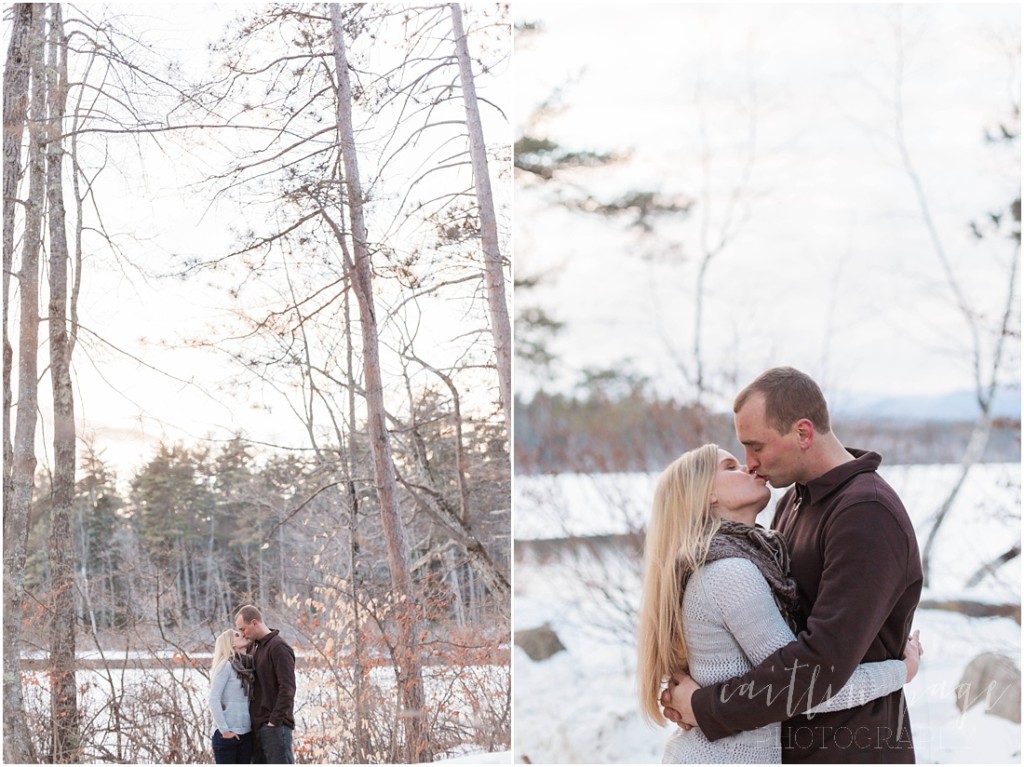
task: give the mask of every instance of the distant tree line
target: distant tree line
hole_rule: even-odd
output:
[[[640,386],[612,394],[591,388],[572,394],[539,392],[529,399],[517,397],[515,404],[515,468],[518,475],[563,472],[658,471],[681,453],[710,440],[730,450],[738,450],[730,413],[713,412],[701,406],[658,397]],[[879,452],[887,465],[953,463],[958,462],[971,436],[973,423],[908,420],[836,419],[832,426],[846,445]],[[982,461],[987,462],[1011,462],[1020,461],[1020,420],[996,419]]]
[[[214,634],[229,625],[238,606],[252,602],[281,617],[289,600],[309,601],[323,585],[345,580],[349,598],[381,604],[391,589],[369,450],[360,447],[356,462],[363,474],[344,481],[348,457],[337,452],[339,466],[326,465],[322,459],[288,452],[260,456],[241,435],[219,447],[161,444],[146,464],[122,484],[98,452],[88,449],[82,457],[73,510],[77,614],[80,628],[102,641],[127,629],[167,636],[190,652],[204,648]],[[508,611],[508,604],[495,604],[485,581],[455,544],[446,528],[407,493],[408,525],[411,564],[419,591],[432,607],[432,622],[461,626],[485,624]],[[467,448],[468,520],[487,555],[500,570],[509,571],[508,458],[502,425],[477,423],[463,426]],[[452,430],[436,420],[417,429],[420,454],[398,462],[400,478],[411,485],[434,488],[442,502],[458,505],[459,488],[452,479],[455,454]],[[25,589],[41,605],[51,585],[46,540],[49,533],[49,481],[44,474],[39,483],[29,539]],[[355,508],[349,505],[350,489],[360,500]]]

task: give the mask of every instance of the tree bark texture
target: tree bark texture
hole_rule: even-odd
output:
[[[29,84],[28,159],[29,188],[24,207],[25,222],[20,267],[17,273],[20,299],[18,351],[18,396],[12,459],[10,503],[4,507],[3,547],[4,551],[3,594],[4,758],[7,763],[31,761],[31,743],[26,730],[20,673],[21,629],[25,597],[24,586],[28,520],[32,499],[36,464],[35,443],[38,394],[39,266],[45,186],[45,172],[43,155],[45,98],[43,86],[44,54],[44,28],[42,6],[32,4],[27,12],[20,5],[14,15],[23,24],[26,14],[29,19],[28,49],[30,64]]]
[[[71,517],[75,491],[75,425],[68,323],[68,271],[69,257],[63,187],[63,145],[61,140],[67,95],[67,60],[60,3],[51,3],[49,7],[48,57],[46,74],[48,113],[46,132],[48,222],[50,251],[49,266],[49,340],[54,422],[54,466],[52,484],[50,547],[50,583],[52,603],[50,639],[50,664],[52,759],[59,763],[76,762],[79,748],[79,725],[75,660],[74,550],[71,532]]]
[[[359,541],[359,499],[356,487],[357,466],[356,457],[357,451],[355,439],[356,429],[356,384],[354,366],[354,344],[350,292],[346,290],[343,300],[343,311],[345,319],[345,345],[348,404],[348,440],[346,484],[350,516],[349,531],[349,564],[353,617],[354,694],[356,710],[354,754],[359,761],[367,761],[369,757],[366,741],[366,723],[369,719],[367,709],[366,690],[370,688],[369,670],[364,657],[362,619],[359,592],[361,588],[359,578],[360,550]],[[339,445],[344,443],[339,438]]]
[[[498,370],[499,392],[504,412],[507,433],[511,439],[511,370],[512,350],[511,327],[505,294],[504,266],[499,246],[496,216],[475,84],[462,17],[461,5],[453,3],[450,8],[462,89],[480,222],[487,299]]]
[[[32,14],[32,4],[20,3],[14,6],[11,38],[4,70],[3,99],[3,287],[3,505],[6,510],[11,500],[13,468],[13,444],[11,435],[13,350],[8,331],[10,314],[11,276],[13,272],[15,229],[18,187],[22,172],[21,162],[22,144],[27,122],[27,99],[29,87],[29,36]]]
[[[352,242],[352,261],[350,272],[360,314],[367,408],[368,434],[374,459],[375,477],[388,551],[389,565],[396,603],[396,620],[399,633],[396,650],[396,668],[401,710],[398,717],[404,724],[404,760],[410,763],[423,761],[428,754],[422,671],[412,609],[414,598],[407,546],[397,495],[397,484],[386,423],[370,260],[363,209],[358,160],[352,118],[352,94],[340,4],[331,3],[330,10],[335,63],[338,80],[337,114],[338,132],[343,162]]]

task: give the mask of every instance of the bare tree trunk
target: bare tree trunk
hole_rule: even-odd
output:
[[[452,508],[444,494],[435,487],[426,487],[414,484],[400,477],[400,481],[406,489],[413,491],[413,497],[420,506],[443,525],[463,549],[472,568],[479,573],[489,589],[495,601],[506,616],[511,614],[511,589],[509,575],[506,568],[499,568],[491,557],[473,529],[470,511],[470,496],[468,480],[468,464],[463,437],[463,426],[460,395],[455,383],[450,376],[408,351],[406,355],[442,380],[451,394],[453,406],[452,415],[455,428],[456,472],[459,495],[459,509]],[[431,474],[425,458],[418,450],[427,477]],[[428,504],[419,494],[429,495],[433,502]]]
[[[358,575],[359,553],[358,530],[358,502],[353,471],[354,458],[350,448],[349,463],[349,475],[347,484],[349,499],[350,524],[349,547],[349,562],[351,591],[353,644],[353,674],[354,686],[353,695],[356,705],[354,754],[356,762],[367,763],[369,753],[367,747],[365,732],[365,724],[368,720],[366,693],[369,675],[363,655],[363,641],[361,608],[359,594],[361,588]]]
[[[983,360],[984,352],[982,313],[973,308],[954,271],[953,264],[936,224],[926,190],[913,162],[904,128],[903,101],[902,97],[904,59],[902,15],[897,23],[897,47],[895,144],[905,173],[913,188],[914,195],[934,252],[942,269],[942,274],[971,338],[970,352],[979,414],[973,426],[970,438],[961,460],[957,479],[935,514],[933,523],[922,551],[922,566],[925,586],[929,586],[932,551],[940,530],[963,486],[971,467],[982,458],[990,436],[992,424],[992,407],[1002,369],[1007,340],[1015,334],[1012,325],[1014,308],[1018,306],[1016,288],[1020,256],[1019,230],[1012,255],[1000,328],[994,331],[995,343],[991,361],[986,365]],[[1017,104],[1014,109],[1020,117]]]
[[[961,459],[959,472],[956,480],[934,516],[934,521],[922,550],[922,565],[925,587],[929,584],[933,548],[940,530],[961,490],[973,465],[981,460],[990,437],[992,425],[991,409],[995,398],[1006,340],[1011,334],[1010,324],[1016,302],[1016,284],[1019,265],[1020,248],[1018,243],[1012,261],[1002,322],[998,337],[987,384],[982,380],[981,359],[981,344],[977,332],[973,332],[974,344],[973,350],[977,401],[981,412],[973,426],[968,444]],[[970,323],[973,312],[961,302],[961,310]],[[931,224],[931,219],[926,205],[922,204],[927,223]],[[945,253],[938,245],[939,253]]]
[[[1005,552],[994,558],[986,562],[966,581],[965,586],[968,589],[978,585],[984,578],[997,572],[1000,567],[1010,561],[1020,556],[1021,550],[1021,543],[1019,540]]]
[[[29,88],[29,36],[32,14],[32,4],[21,3],[14,5],[12,34],[4,72],[3,142],[3,392],[3,508],[7,509],[11,500],[13,468],[13,445],[11,435],[13,349],[8,333],[9,314],[14,255],[14,243],[18,188],[22,170],[21,165],[22,143],[27,121],[27,100]]]
[[[498,239],[497,224],[475,84],[463,25],[461,5],[453,3],[450,7],[470,144],[470,149],[481,228],[481,237],[484,259],[486,291],[497,360],[499,391],[504,412],[507,433],[511,436],[511,362],[512,352],[511,327],[505,295],[504,267]]]
[[[13,352],[8,330],[18,190],[21,173],[22,142],[27,122],[27,106],[30,78],[29,53],[33,8],[32,4],[18,3],[13,8],[13,25],[4,73],[3,140],[3,447],[4,648],[3,653],[3,755],[6,762],[19,762],[28,760],[29,744],[25,729],[19,669],[20,643],[20,594],[25,560],[24,535],[27,508],[16,513],[13,503],[14,449],[11,435]]]
[[[922,566],[925,586],[929,585],[932,551],[940,530],[973,465],[981,460],[990,437],[992,424],[991,409],[996,395],[1006,341],[1012,334],[1011,323],[1016,302],[1016,285],[1021,248],[1017,242],[1012,259],[1002,320],[989,370],[985,371],[982,363],[983,345],[975,311],[970,307],[953,272],[949,259],[935,224],[923,186],[911,161],[907,145],[901,131],[898,139],[905,170],[913,185],[921,213],[935,252],[943,268],[943,272],[972,338],[971,352],[977,400],[980,412],[973,426],[970,438],[961,460],[957,479],[935,514],[933,523],[922,551]]]
[[[356,704],[355,739],[354,754],[358,762],[368,762],[369,754],[364,726],[369,719],[366,692],[369,688],[369,670],[363,656],[363,639],[360,597],[360,584],[358,574],[360,552],[359,541],[359,501],[355,480],[357,474],[356,447],[356,383],[354,371],[354,351],[350,291],[346,291],[343,300],[345,323],[346,360],[348,391],[348,416],[347,485],[350,516],[349,563],[353,616],[354,695]],[[350,272],[347,277],[352,280],[353,276]]]
[[[449,506],[443,494],[432,488],[417,485],[404,481],[405,486],[413,492],[413,497],[423,510],[444,525],[453,538],[463,547],[468,561],[490,590],[495,602],[506,615],[511,611],[511,588],[509,580],[504,571],[495,564],[486,549],[469,526],[465,524],[457,512]],[[426,501],[421,495],[428,495],[433,502]]]
[[[457,483],[459,490],[459,515],[464,527],[468,529],[470,525],[470,494],[467,476],[468,472],[468,464],[463,435],[463,422],[461,410],[461,398],[455,383],[449,375],[410,353],[410,357],[441,379],[448,389],[452,397],[452,418],[455,429],[456,471]]]
[[[39,267],[45,173],[42,154],[44,99],[42,83],[44,30],[41,6],[19,6],[15,9],[16,31],[13,39],[24,39],[21,25],[29,24],[27,51],[30,59],[29,152],[28,157],[29,191],[25,206],[25,222],[19,278],[20,304],[18,375],[18,401],[12,457],[9,504],[4,505],[3,621],[4,625],[3,663],[4,732],[3,749],[5,762],[24,762],[32,760],[32,748],[25,722],[20,672],[21,630],[24,600],[24,569],[26,558],[28,520],[32,499],[36,463],[35,442],[38,397]]]
[[[52,729],[52,760],[62,763],[76,761],[79,749],[79,722],[75,673],[75,653],[74,554],[70,523],[75,486],[75,442],[76,434],[71,376],[71,347],[68,330],[68,250],[63,193],[63,148],[61,140],[67,92],[67,61],[60,3],[48,5],[51,12],[46,76],[48,101],[47,140],[47,190],[50,245],[49,274],[50,290],[49,313],[49,340],[53,397],[54,435],[54,470],[52,484],[50,554],[52,598],[50,674]]]
[[[204,606],[204,614],[209,615],[218,614],[218,604],[225,592],[220,561],[219,552],[215,553],[216,522],[218,515],[215,511],[210,517],[210,523],[206,551],[206,569],[208,586],[206,590]],[[231,613],[231,605],[225,604],[223,614]]]
[[[375,476],[388,552],[390,573],[397,603],[398,640],[396,650],[396,671],[401,704],[400,716],[404,724],[405,762],[431,761],[426,736],[422,667],[412,609],[414,598],[407,546],[397,496],[397,486],[388,431],[386,427],[382,380],[379,361],[378,334],[372,286],[372,275],[362,204],[362,195],[351,111],[352,97],[340,4],[330,3],[330,9],[335,63],[338,80],[337,121],[344,167],[353,247],[353,262],[349,265],[360,313],[367,409],[368,433],[374,458]]]
[[[973,426],[969,441],[961,460],[956,480],[933,517],[933,523],[921,551],[924,585],[928,586],[933,549],[940,530],[948,514],[959,494],[972,468],[981,458],[987,444],[991,430],[991,419],[986,411]]]
[[[455,558],[455,553],[452,547],[448,547],[444,553],[445,566],[448,572],[448,581],[454,597],[454,603],[456,618],[456,624],[460,627],[465,626],[467,621],[465,602],[463,598],[463,590],[458,571],[458,564]]]

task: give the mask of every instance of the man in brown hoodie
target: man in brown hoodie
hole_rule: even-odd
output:
[[[253,763],[282,764],[294,763],[292,751],[292,734],[294,729],[295,663],[294,651],[280,635],[277,629],[270,630],[264,623],[261,612],[253,605],[245,605],[236,614],[236,627],[250,642],[250,651],[254,658],[255,681],[249,705],[252,729],[254,736]]]
[[[814,715],[797,714],[827,698],[843,686],[859,663],[901,658],[921,592],[923,578],[916,537],[905,508],[892,488],[875,472],[882,458],[874,453],[845,448],[831,430],[827,406],[817,383],[793,368],[774,368],[764,373],[739,394],[734,404],[735,433],[744,447],[748,470],[779,488],[793,485],[779,501],[772,526],[786,538],[791,550],[791,573],[796,581],[806,622],[796,639],[743,676],[701,689],[687,675],[678,675],[661,698],[667,717],[686,727],[699,726],[710,741],[782,721],[782,762],[840,763],[844,762],[913,763],[915,758],[910,723],[902,690],[855,708]]]

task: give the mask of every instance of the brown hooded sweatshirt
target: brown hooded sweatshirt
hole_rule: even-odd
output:
[[[252,651],[254,658],[255,681],[253,695],[249,705],[253,732],[257,731],[264,724],[283,725],[294,729],[293,703],[296,690],[295,675],[295,653],[275,628],[262,639],[254,641]]]
[[[805,485],[796,484],[780,499],[772,526],[784,535],[792,553],[791,572],[798,586],[806,623],[794,642],[779,650],[745,675],[695,692],[691,703],[699,726],[710,741],[782,720],[783,763],[912,763],[915,759],[910,723],[902,690],[851,709],[806,716],[797,712],[828,698],[845,684],[859,663],[902,658],[921,591],[923,578],[916,536],[907,513],[895,491],[875,472],[882,458],[875,453],[849,449],[855,458]]]

